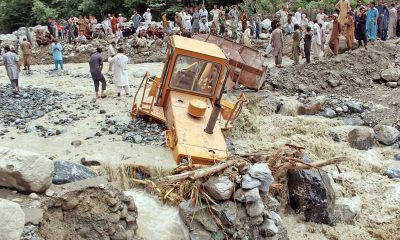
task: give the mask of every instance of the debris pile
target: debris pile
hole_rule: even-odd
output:
[[[80,95],[71,95],[45,88],[36,88],[31,86],[21,87],[21,94],[15,94],[10,91],[10,86],[2,84],[0,84],[0,123],[6,126],[13,126],[19,129],[25,129],[30,121],[40,118],[53,111],[63,109],[63,103],[70,101],[75,101],[83,96]]]
[[[393,63],[400,62],[400,55],[396,53],[400,43],[399,39],[395,41],[378,42],[367,50],[361,49],[348,53],[339,55],[335,58],[327,58],[317,63],[287,67],[279,70],[275,69],[271,69],[267,78],[267,82],[277,89],[280,89],[287,93],[296,93],[299,88],[299,84],[304,84],[317,93],[326,93],[339,92],[342,94],[351,93],[355,89],[361,87],[372,87],[374,81],[381,81],[385,78],[394,81],[396,77],[396,85],[398,80],[398,67],[393,66]]]

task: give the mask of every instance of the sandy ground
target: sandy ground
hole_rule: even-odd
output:
[[[75,103],[68,103],[66,109],[80,114],[83,112],[87,117],[68,126],[63,126],[67,131],[60,135],[47,138],[40,137],[37,133],[22,134],[17,130],[10,128],[11,132],[0,138],[0,145],[15,148],[20,148],[33,151],[55,159],[66,160],[77,162],[84,157],[89,160],[91,159],[118,164],[123,162],[130,163],[136,162],[158,167],[174,167],[175,163],[172,158],[169,151],[164,147],[140,145],[123,142],[120,136],[116,135],[103,135],[102,137],[85,140],[88,137],[93,137],[95,133],[101,131],[98,122],[105,121],[105,114],[100,114],[98,109],[92,110],[78,111],[74,108],[84,101],[89,102],[94,99],[94,87],[88,71],[88,64],[66,64],[64,69],[75,75],[82,75],[85,77],[77,78],[69,76],[52,77],[45,71],[53,68],[53,65],[32,65],[33,75],[29,76],[21,74],[20,81],[21,86],[28,85],[32,85],[36,87],[44,87],[60,91],[71,94],[84,94],[84,97]],[[112,115],[113,119],[128,122],[130,118],[130,110],[132,106],[133,96],[128,97],[124,95],[119,98],[115,97],[114,85],[110,84],[107,98],[96,101],[96,104],[100,105],[100,109],[106,110],[106,115]],[[131,84],[135,86],[139,84],[145,72],[149,71],[154,74],[159,74],[162,70],[162,64],[139,64],[135,65],[129,65],[129,75]],[[49,124],[55,113],[51,113],[42,118],[32,122],[32,124],[40,124],[44,125]],[[4,67],[0,69],[0,75],[3,83],[8,83]],[[82,140],[82,145],[76,148],[70,144],[76,140]],[[107,62],[104,69],[108,69]],[[136,91],[131,89],[132,94]]]
[[[382,174],[385,168],[396,164],[393,157],[397,150],[390,147],[377,146],[367,152],[351,149],[346,140],[347,134],[353,127],[344,126],[340,121],[314,116],[284,116],[260,111],[257,105],[244,110],[242,115],[230,135],[238,152],[246,152],[280,147],[287,143],[306,147],[307,154],[314,160],[326,159],[338,156],[347,156],[351,160],[340,165],[341,173],[335,168],[327,167],[328,171],[334,181],[333,185],[337,198],[358,196],[362,197],[363,205],[354,225],[339,224],[333,227],[303,222],[301,215],[283,213],[284,223],[289,233],[290,239],[399,239],[400,213],[400,181],[389,179]],[[93,137],[96,132],[100,131],[99,122],[105,121],[105,115],[99,114],[99,109],[77,111],[75,107],[85,102],[91,102],[94,96],[93,83],[88,74],[88,64],[68,64],[64,66],[71,74],[66,76],[52,77],[46,71],[54,66],[48,65],[32,66],[33,75],[29,76],[22,74],[20,80],[21,86],[30,85],[49,88],[71,94],[84,94],[83,98],[68,104],[67,109],[88,116],[65,127],[66,132],[60,135],[47,138],[40,137],[37,133],[23,133],[10,127],[11,132],[0,138],[0,146],[31,150],[52,158],[79,162],[81,158],[93,159],[114,164],[137,162],[156,167],[171,168],[176,165],[168,149],[164,147],[126,143],[117,135],[104,135],[100,137]],[[108,98],[95,101],[107,114],[121,121],[129,121],[133,97],[115,97],[113,85],[109,85]],[[137,86],[146,70],[156,74],[160,73],[163,65],[159,63],[129,65],[129,75],[132,86]],[[38,120],[32,122],[32,124],[49,124],[56,113],[51,113]],[[138,209],[148,209],[143,202],[151,200],[133,193],[138,198]],[[1,83],[8,83],[4,68],[0,68]],[[341,141],[335,143],[330,136],[334,133],[341,137]],[[176,210],[168,208],[163,210],[160,206],[157,211],[168,211],[176,217]],[[76,148],[70,144],[75,140],[82,140],[82,145]],[[178,239],[166,236],[158,239]],[[146,232],[153,231],[150,229],[141,229]]]

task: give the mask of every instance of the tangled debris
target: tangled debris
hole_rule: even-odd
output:
[[[222,163],[207,167],[188,164],[179,166],[173,171],[173,175],[163,174],[155,176],[151,170],[139,165],[123,165],[115,171],[107,169],[107,173],[111,180],[121,180],[124,189],[139,185],[158,195],[163,202],[174,205],[179,205],[180,214],[182,219],[189,228],[191,236],[203,236],[207,237],[216,236],[220,239],[241,238],[246,237],[252,239],[270,237],[274,239],[287,239],[286,231],[278,214],[279,204],[283,207],[289,206],[300,212],[304,212],[307,221],[330,224],[335,224],[333,209],[335,200],[333,191],[326,173],[320,167],[339,163],[348,159],[342,157],[316,162],[308,162],[303,160],[304,155],[302,147],[288,146],[280,151],[263,151],[255,153],[242,154]],[[290,183],[294,178],[298,179]],[[275,198],[280,199],[281,204]],[[294,182],[298,182],[296,186]]]

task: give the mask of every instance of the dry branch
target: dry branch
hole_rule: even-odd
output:
[[[227,168],[228,167],[232,166],[237,162],[233,160],[229,160],[222,163],[205,168],[200,169],[175,175],[168,176],[164,178],[161,182],[173,183],[181,181],[188,179],[194,180],[208,176],[221,171]]]

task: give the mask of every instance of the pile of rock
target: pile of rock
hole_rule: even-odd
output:
[[[225,238],[242,239],[258,239],[262,238],[275,239],[287,239],[287,234],[280,217],[278,213],[279,202],[269,194],[269,189],[274,180],[269,169],[268,164],[264,163],[257,163],[252,165],[246,166],[241,169],[229,168],[224,171],[220,176],[213,176],[203,183],[202,186],[207,195],[219,204],[208,207],[205,203],[195,207],[192,201],[182,202],[179,206],[179,212],[182,219],[189,228],[191,239],[221,239]]]
[[[133,198],[126,196],[115,186],[108,184],[105,178],[100,177],[67,184],[56,187],[52,187],[54,194],[46,203],[43,219],[39,231],[40,235],[46,239],[87,239],[91,240],[104,239],[124,240],[129,239],[138,239],[136,235],[137,225],[136,221],[137,215],[137,209]]]
[[[0,123],[6,126],[13,126],[19,129],[25,129],[28,123],[33,120],[43,117],[44,115],[53,111],[63,109],[63,104],[67,102],[75,101],[83,96],[77,95],[71,95],[45,88],[36,88],[31,86],[21,87],[21,94],[13,94],[10,89],[11,86],[0,84]]]
[[[108,118],[105,122],[100,125],[102,133],[111,134],[116,134],[122,136],[122,140],[127,142],[141,144],[163,146],[165,145],[165,134],[164,132],[165,126],[161,124],[157,123],[151,123],[141,118],[137,118],[130,120],[128,124]]]

